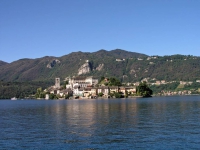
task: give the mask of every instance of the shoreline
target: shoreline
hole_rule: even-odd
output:
[[[108,98],[104,97],[90,98],[83,97],[79,98],[74,98],[66,99],[62,98],[58,99],[52,99],[38,98],[40,99],[34,98],[25,98],[13,100],[12,101],[27,100],[88,100],[103,99],[126,99],[131,98],[129,99],[134,98],[144,98],[159,97],[166,97],[181,96],[200,96],[200,94],[187,94],[185,95],[152,95],[151,97],[135,96],[130,96],[126,98]],[[1,100],[12,100],[10,99],[0,99]]]

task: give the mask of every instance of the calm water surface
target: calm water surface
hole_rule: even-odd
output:
[[[158,97],[143,99],[112,99],[106,100],[102,99],[94,100],[20,100],[15,101],[5,100],[0,100],[0,149],[200,149],[200,96],[183,96],[179,97]]]

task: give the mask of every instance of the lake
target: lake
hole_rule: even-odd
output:
[[[83,149],[87,150],[94,149],[174,149],[200,149],[200,96],[175,96],[173,97],[160,97],[146,98],[124,99],[111,99],[77,100],[18,100],[14,101],[8,100],[0,100],[0,149]]]

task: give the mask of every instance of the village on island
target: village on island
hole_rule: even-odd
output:
[[[99,81],[98,79],[91,76],[90,77],[79,76],[75,77],[69,77],[65,79],[66,83],[63,87],[61,84],[60,78],[55,78],[55,85],[48,88],[43,91],[39,88],[36,94],[36,98],[41,98],[41,96],[45,94],[45,99],[67,99],[71,98],[76,99],[86,99],[90,98],[91,99],[100,97],[105,98],[118,98],[136,96],[136,86],[105,86],[108,84],[99,84],[98,85]],[[111,82],[108,80],[117,80],[114,78],[103,78],[104,82],[105,83]]]
[[[101,77],[100,81],[92,76],[86,77],[88,76],[75,76],[73,77],[69,77],[65,78],[64,83],[64,85],[61,85],[61,81],[60,78],[55,78],[55,85],[51,86],[43,91],[42,88],[38,88],[36,94],[35,93],[35,98],[40,99],[47,99],[45,100],[54,99],[86,99],[107,98],[123,98],[144,97],[150,97],[153,95],[153,91],[150,89],[149,85],[157,85],[155,86],[171,84],[163,80],[161,81],[157,81],[154,83],[150,83],[149,84],[148,79],[144,79],[140,82],[124,84],[121,84],[119,80],[114,77]],[[163,93],[158,93],[159,95],[157,96],[162,96],[183,95],[192,95],[192,91],[190,90],[184,90],[182,91],[160,91]],[[180,81],[180,82],[179,86],[186,85],[190,85],[194,82],[186,82]],[[197,80],[196,83],[200,83],[200,80]],[[172,83],[175,82],[174,80]],[[197,90],[200,91],[200,89]]]

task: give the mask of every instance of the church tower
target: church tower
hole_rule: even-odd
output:
[[[55,78],[55,88],[60,88],[60,78]]]

